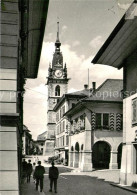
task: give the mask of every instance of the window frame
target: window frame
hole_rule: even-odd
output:
[[[133,99],[132,100],[132,120],[131,123],[132,121],[132,126],[136,126],[137,124],[137,98]],[[134,110],[133,105],[135,101],[136,103],[136,120],[133,120],[133,116],[134,118],[133,114],[134,116],[133,112],[133,108]]]
[[[96,113],[96,122],[97,120],[97,114],[100,114],[101,116],[101,125],[97,125],[97,122],[96,124],[96,129],[106,130],[110,130],[110,113],[105,113],[107,112],[103,113]],[[104,128],[105,125],[103,124],[104,120],[104,115],[107,114],[108,116],[108,128]],[[100,126],[100,128],[98,127],[97,126]]]

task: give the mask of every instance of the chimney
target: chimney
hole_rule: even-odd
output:
[[[84,86],[85,91],[87,88],[88,90],[88,85],[86,83]]]
[[[96,89],[96,82],[92,82],[93,93]]]

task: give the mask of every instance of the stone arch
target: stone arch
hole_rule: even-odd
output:
[[[98,141],[93,145],[92,150],[92,159],[93,167],[97,169],[108,169],[109,167],[110,160],[111,146],[108,142],[104,141]]]
[[[60,86],[58,84],[55,88],[55,96],[60,96]]]
[[[79,167],[79,161],[80,155],[79,151],[80,151],[79,143],[77,141],[75,145],[74,159],[74,167],[77,168]]]
[[[72,145],[71,147],[71,151],[74,151],[74,147]]]
[[[122,151],[123,144],[121,143],[120,143],[117,149],[117,153],[118,151],[117,156],[118,169],[122,168],[121,167],[121,163]]]
[[[78,152],[80,151],[79,143],[77,142],[76,141],[75,147],[75,151]]]
[[[82,152],[84,148],[84,144],[82,144],[81,146],[81,150]]]

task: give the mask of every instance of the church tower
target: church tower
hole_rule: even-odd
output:
[[[48,98],[47,102],[48,106],[47,115],[47,133],[46,146],[45,155],[48,156],[54,155],[54,144],[55,136],[56,122],[56,118],[55,113],[53,110],[53,109],[61,96],[66,93],[67,93],[68,85],[67,70],[66,64],[63,65],[63,56],[61,51],[60,50],[61,43],[59,39],[59,22],[57,22],[57,38],[55,44],[55,51],[53,55],[52,64],[49,64],[48,75],[47,79],[48,93]]]

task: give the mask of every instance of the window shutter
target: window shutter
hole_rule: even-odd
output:
[[[122,130],[121,127],[122,118],[122,114],[118,113],[116,115],[116,130],[118,131]]]
[[[134,99],[132,103],[132,124],[133,124],[137,123],[137,99]]]
[[[96,122],[96,114],[93,112],[92,111],[91,118],[91,126],[92,130],[95,130]]]
[[[110,113],[110,130],[112,130],[113,132],[114,128],[114,113]]]

